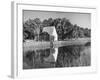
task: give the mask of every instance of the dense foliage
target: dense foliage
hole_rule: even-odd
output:
[[[46,27],[55,26],[58,36],[58,40],[63,40],[73,38],[77,38],[90,37],[91,36],[90,33],[91,35],[91,30],[87,28],[83,28],[75,24],[74,26],[68,19],[64,18],[60,18],[52,19],[53,18],[46,19],[42,21],[38,18],[34,19],[30,19],[23,23],[23,37],[24,41],[26,39],[38,40],[42,40],[39,38],[43,38],[39,36],[42,34],[43,34],[42,31],[43,27]]]
[[[60,47],[59,50],[58,59],[57,60],[56,67],[68,67],[79,66],[80,64],[79,60],[78,60],[80,56],[80,53],[84,47],[82,46],[62,46],[64,47]]]

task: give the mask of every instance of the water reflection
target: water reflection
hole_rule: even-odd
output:
[[[23,63],[24,61],[23,67],[24,69],[28,69],[41,68],[47,68],[62,67],[68,67],[83,66],[90,66],[91,62],[90,46],[62,46],[64,47],[55,48],[51,48],[43,50],[29,51],[28,51],[26,55],[23,56]]]
[[[59,50],[58,53],[59,51],[57,62],[56,67],[69,67],[82,66],[89,66],[90,64],[90,47],[82,46],[64,46],[66,47],[61,47],[57,50]]]

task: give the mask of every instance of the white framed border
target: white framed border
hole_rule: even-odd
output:
[[[97,58],[95,48],[95,40],[96,42],[94,34],[96,25],[96,8],[91,8],[81,7],[65,6],[48,5],[43,5],[24,3],[12,2],[12,22],[11,20],[12,24],[12,52],[11,56],[12,60],[11,71],[11,76],[15,78],[32,77],[49,76],[59,75],[63,75],[75,73],[83,73],[92,72],[96,72],[97,66],[97,60],[96,60]],[[22,57],[23,59],[22,52],[23,50],[22,45],[23,45],[22,41],[23,35],[22,33],[23,29],[22,25],[23,21],[22,18],[23,20],[23,10],[32,10],[49,11],[65,12],[69,12],[86,13],[90,13],[91,15],[91,32],[92,30],[91,36],[92,34],[91,41],[91,66],[87,67],[75,67],[71,68],[73,67],[59,68],[41,69],[37,69],[23,70],[23,64]]]

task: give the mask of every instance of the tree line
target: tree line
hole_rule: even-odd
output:
[[[58,34],[58,40],[64,40],[74,38],[80,38],[91,37],[91,29],[85,28],[83,28],[79,26],[76,24],[73,25],[70,21],[71,20],[69,20],[65,18],[57,18],[55,19],[51,18],[45,19],[42,21],[38,18],[34,18],[36,19],[30,19],[24,22],[23,25],[23,40],[29,39],[33,40],[37,40],[38,41],[42,39],[45,40],[49,40],[48,37],[49,39],[49,34],[46,32],[42,32],[44,26],[45,27],[55,26],[57,34]]]

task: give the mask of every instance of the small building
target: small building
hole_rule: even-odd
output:
[[[56,31],[55,26],[49,26],[51,27],[47,26],[49,27],[44,27],[43,30],[43,32],[48,32],[48,34],[51,34],[49,35],[54,36],[54,41],[58,40],[58,36]]]

